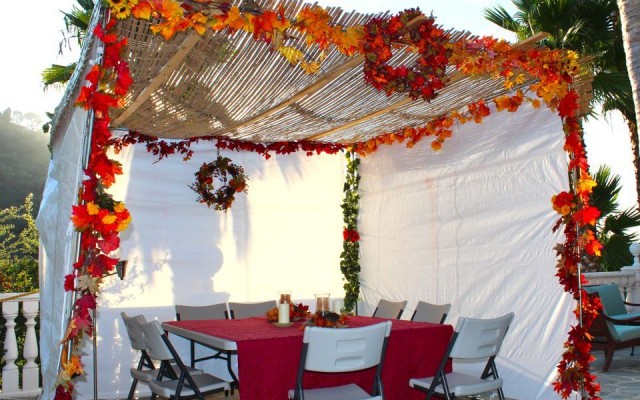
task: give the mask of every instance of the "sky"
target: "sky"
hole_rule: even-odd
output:
[[[63,92],[54,88],[42,91],[40,71],[54,63],[65,65],[76,60],[80,54],[77,46],[72,50],[64,49],[63,56],[59,54],[60,43],[63,38],[64,24],[61,10],[70,11],[75,0],[31,0],[27,11],[22,1],[4,2],[0,20],[0,41],[4,56],[0,69],[0,112],[9,107],[14,111],[33,112],[44,117],[45,112],[53,112],[59,102]],[[426,14],[433,14],[437,22],[446,28],[466,30],[479,35],[491,35],[513,41],[516,37],[484,19],[483,12],[485,8],[501,5],[513,13],[515,9],[510,0],[355,0],[348,1],[329,0],[319,0],[321,6],[339,6],[348,11],[353,9],[363,12],[400,11],[407,8],[419,8]],[[612,114],[607,117],[590,120],[585,124],[585,140],[591,165],[596,168],[604,163],[612,167],[613,172],[622,176],[623,188],[619,200],[624,209],[635,204],[635,180],[633,171],[628,129],[619,114]]]

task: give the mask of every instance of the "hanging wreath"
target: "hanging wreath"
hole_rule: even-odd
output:
[[[196,179],[195,183],[189,186],[193,190],[199,195],[197,201],[205,204],[209,207],[214,206],[215,210],[225,211],[230,208],[235,199],[236,193],[247,192],[247,178],[242,167],[232,163],[232,160],[226,157],[218,156],[215,161],[208,163],[203,163],[198,172],[195,173]],[[222,184],[215,190],[214,182],[214,177]]]
[[[450,41],[448,35],[436,25],[433,17],[429,17],[416,29],[406,30],[409,21],[423,15],[418,9],[406,10],[391,18],[374,18],[364,26],[364,41],[363,48],[365,57],[364,66],[364,80],[379,90],[383,90],[389,95],[395,92],[408,92],[411,99],[421,98],[428,101],[436,97],[438,89],[443,89],[446,69],[452,49],[445,45]],[[392,56],[391,48],[394,43],[401,43],[410,45],[417,50],[419,56],[412,67],[401,65],[393,68],[388,63]]]

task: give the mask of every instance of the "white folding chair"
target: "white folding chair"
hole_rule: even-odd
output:
[[[152,321],[141,325],[147,352],[152,359],[161,361],[157,377],[148,383],[152,393],[151,400],[159,396],[170,399],[193,398],[204,400],[204,396],[212,393],[226,391],[230,389],[229,383],[209,374],[192,375],[182,361],[158,321]],[[171,361],[175,362],[179,373],[176,379],[166,379],[165,371],[171,368]]]
[[[390,319],[400,319],[400,318],[405,307],[406,307],[407,301],[403,301],[395,302],[383,299],[380,299],[378,304],[375,310],[374,309],[373,317],[385,318]]]
[[[251,303],[229,302],[230,318],[235,319],[247,318],[252,317],[265,316],[266,312],[278,306],[275,300],[261,302]]]
[[[288,390],[288,398],[294,400],[383,400],[381,373],[388,340],[391,330],[391,320],[377,324],[358,328],[341,329],[312,327],[305,327],[303,339],[303,344],[297,376],[295,389]],[[311,371],[327,373],[342,373],[367,369],[376,366],[373,390],[369,393],[356,384],[351,384],[334,387],[307,389],[303,388],[304,371]]]
[[[434,304],[422,301],[419,301],[416,306],[415,310],[411,318],[411,321],[423,322],[427,322],[437,324],[443,324],[451,308],[451,304]]]
[[[133,380],[127,399],[129,400],[133,399],[138,382],[148,383],[157,377],[158,373],[152,360],[147,353],[144,337],[140,327],[147,322],[143,315],[129,316],[125,313],[121,311],[121,316],[123,320],[132,348],[140,352],[140,359],[136,368],[130,368],[130,372]],[[175,377],[178,375],[176,366],[172,364],[166,372],[169,377]],[[202,370],[190,369],[190,373],[194,375],[203,374]]]
[[[495,360],[507,331],[514,317],[514,313],[509,313],[501,317],[493,319],[460,318],[447,350],[441,361],[437,372],[433,377],[411,379],[409,383],[411,387],[427,393],[426,400],[430,399],[435,394],[448,400],[463,396],[469,396],[492,392],[497,392],[500,400],[505,400],[502,388],[503,380],[498,376]],[[485,363],[483,371],[479,377],[457,372],[446,373],[445,369],[449,358],[468,362]]]

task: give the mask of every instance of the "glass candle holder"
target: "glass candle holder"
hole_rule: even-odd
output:
[[[316,312],[323,314],[330,312],[329,299],[330,294],[328,293],[322,293],[320,294],[315,294],[316,302]]]
[[[281,304],[285,304],[283,303],[290,304],[291,302],[291,291],[279,291],[279,299],[278,303]]]

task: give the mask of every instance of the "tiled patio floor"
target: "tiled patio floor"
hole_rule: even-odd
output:
[[[601,385],[601,397],[606,400],[623,400],[640,399],[640,347],[636,347],[634,356],[630,356],[630,349],[623,349],[615,352],[612,364],[608,372],[602,372],[601,370],[604,363],[604,355],[602,351],[594,352],[596,359],[594,363],[594,370]]]

